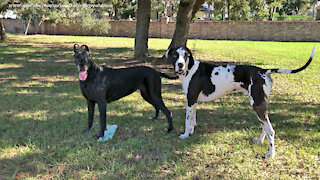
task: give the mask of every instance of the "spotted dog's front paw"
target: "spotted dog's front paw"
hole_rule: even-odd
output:
[[[189,137],[189,134],[182,134],[178,137],[181,139],[184,139]]]

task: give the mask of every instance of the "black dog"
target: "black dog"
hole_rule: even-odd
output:
[[[171,113],[166,107],[163,102],[161,94],[161,76],[170,79],[177,79],[177,77],[171,77],[164,73],[159,72],[149,67],[143,66],[130,67],[128,68],[115,69],[97,65],[91,59],[88,46],[86,44],[79,47],[76,43],[74,46],[74,53],[75,63],[79,72],[80,85],[83,96],[87,99],[88,111],[88,126],[84,133],[91,129],[93,122],[94,108],[96,103],[98,104],[100,116],[100,131],[97,138],[103,137],[106,125],[106,107],[108,103],[115,101],[132,93],[139,89],[144,100],[153,105],[156,111],[154,119],[157,119],[160,109],[166,116],[169,124],[168,131],[169,132],[173,129]]]

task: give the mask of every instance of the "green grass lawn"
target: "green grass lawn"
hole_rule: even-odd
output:
[[[233,94],[212,102],[198,104],[197,119],[198,125],[193,136],[184,140],[179,140],[179,134],[184,132],[185,108],[185,98],[179,80],[163,80],[163,98],[166,105],[173,114],[174,133],[166,134],[167,122],[162,112],[159,120],[152,120],[154,113],[153,107],[144,101],[138,92],[108,105],[107,110],[107,124],[118,124],[118,129],[113,139],[105,143],[98,143],[93,139],[99,130],[97,107],[92,131],[86,135],[80,135],[87,124],[86,102],[81,94],[73,57],[73,43],[87,44],[90,48],[94,62],[113,67],[122,67],[143,64],[167,70],[165,65],[153,58],[142,60],[132,59],[134,39],[126,38],[63,36],[31,36],[9,35],[9,41],[0,45],[0,179],[30,178],[41,179],[155,179],[218,179],[320,179],[320,173],[320,58],[320,47],[316,52],[314,60],[308,68],[301,73],[288,75],[280,74],[273,74],[274,84],[269,106],[270,118],[276,133],[276,157],[272,159],[263,159],[268,149],[267,142],[255,144],[252,139],[259,136],[261,131],[260,124],[249,103],[249,98],[241,94]],[[189,40],[188,46],[194,53],[194,57],[203,61],[218,62],[228,62],[238,64],[251,64],[266,68],[298,68],[305,64],[315,43],[261,42],[239,41],[219,41]],[[170,39],[149,39],[149,48],[151,57],[161,57],[170,43]]]

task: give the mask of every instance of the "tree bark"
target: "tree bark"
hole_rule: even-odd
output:
[[[186,46],[187,41],[188,37],[188,33],[190,25],[191,20],[202,5],[204,1],[205,0],[181,0],[180,2],[178,11],[177,16],[177,20],[175,29],[174,33],[169,49],[184,46]]]
[[[199,10],[202,6],[202,4],[203,4],[205,0],[196,0],[195,4],[194,5],[192,15],[192,20],[195,16],[195,15]]]
[[[150,21],[151,4],[151,0],[138,0],[138,6],[137,15],[136,32],[135,39],[134,56],[135,58],[140,57],[146,57],[148,54],[148,37]]]
[[[120,19],[119,16],[119,6],[120,6],[119,2],[115,2],[117,3],[113,3],[114,12],[115,14],[113,19],[115,20],[119,20]]]
[[[228,19],[232,19],[230,17],[230,6],[231,6],[230,2],[226,2],[229,3],[227,5],[227,9]]]
[[[269,19],[267,20],[272,21],[272,8],[270,8],[269,11]]]
[[[272,21],[274,20],[274,15],[276,11],[277,7],[276,6],[269,9],[269,20]]]
[[[222,20],[225,21],[226,19],[226,1],[224,1],[223,4],[222,16]]]
[[[44,14],[43,14],[36,29],[35,34],[38,34],[39,29],[45,18]]]
[[[4,18],[2,18],[0,22],[0,33],[1,39],[0,40],[2,41],[6,41],[7,39],[7,37],[4,25]]]
[[[31,22],[31,18],[32,20],[31,16],[28,21],[28,23],[25,31],[25,35],[27,35],[28,34],[28,30],[30,26]]]

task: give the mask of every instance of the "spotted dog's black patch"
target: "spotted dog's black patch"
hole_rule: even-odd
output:
[[[217,73],[216,71],[215,75],[219,75],[218,71]]]
[[[263,89],[264,82],[265,82],[263,78],[261,76],[259,77],[255,77],[257,78],[253,79],[253,83],[251,87],[251,94],[250,94],[252,97],[254,102],[253,106],[259,106],[264,103],[265,103],[265,97],[266,97],[265,93]]]
[[[215,84],[214,86],[211,82],[210,85],[209,83],[207,87],[202,90],[204,91],[202,91],[204,95],[208,96],[214,92],[215,90]]]
[[[217,66],[210,64],[204,63],[200,63],[198,68],[197,70],[192,77],[188,88],[187,98],[188,100],[188,105],[189,107],[196,103],[200,92],[207,96],[215,91],[216,88],[214,84],[213,85],[210,78],[213,70]]]

